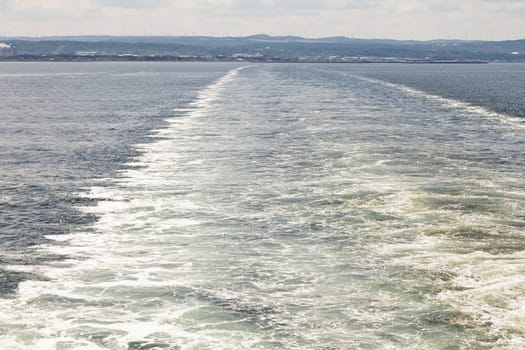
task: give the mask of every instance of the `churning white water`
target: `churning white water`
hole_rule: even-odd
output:
[[[69,257],[31,269],[46,279],[22,281],[16,297],[1,300],[0,344],[9,349],[437,349],[484,348],[518,349],[525,346],[525,260],[523,232],[525,225],[524,158],[515,149],[525,143],[521,129],[484,109],[427,94],[413,88],[312,66],[259,66],[237,67],[198,93],[194,101],[174,112],[165,127],[153,132],[154,141],[135,145],[140,154],[129,161],[125,170],[80,194],[96,204],[78,208],[99,218],[95,223],[65,235],[48,236],[53,241],[40,247],[41,252]]]

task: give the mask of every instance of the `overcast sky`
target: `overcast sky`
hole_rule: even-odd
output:
[[[525,0],[316,0],[0,0],[0,35],[14,36],[19,35],[83,35],[87,34],[134,35],[246,35],[264,33],[275,35],[299,35],[309,37],[319,37],[340,35],[364,38],[425,39],[446,38],[496,40],[525,38]]]

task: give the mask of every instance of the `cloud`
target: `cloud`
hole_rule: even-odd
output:
[[[32,21],[42,21],[46,20],[63,21],[67,21],[71,19],[84,19],[92,16],[95,10],[90,4],[90,0],[82,0],[72,1],[65,5],[63,0],[48,0],[44,1],[32,0],[5,0],[0,3],[4,16],[11,20],[27,22],[30,26]]]
[[[513,1],[482,0],[481,2],[483,7],[488,10],[497,13],[505,13],[509,15],[513,15],[522,16],[525,12],[525,1],[517,0]]]
[[[172,1],[166,0],[97,0],[97,2],[100,6],[105,7],[127,8],[136,9],[160,8],[170,7]]]
[[[360,9],[371,8],[380,4],[383,1],[375,0],[366,1],[362,0],[326,0],[322,1],[316,0],[255,0],[251,1],[241,0],[234,0],[231,4],[231,9],[240,9],[248,11],[258,10],[262,10],[274,12],[295,11],[319,11],[330,10],[353,9]]]
[[[406,39],[427,39],[453,37],[488,38],[516,38],[525,37],[525,0],[428,0],[424,1],[418,0],[45,0],[0,0],[0,31],[6,31],[13,35],[40,34],[136,34],[178,34],[231,35],[260,33],[279,34],[293,34],[314,37],[337,35],[352,35],[360,37],[382,37]]]

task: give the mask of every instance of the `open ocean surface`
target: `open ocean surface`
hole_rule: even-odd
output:
[[[525,64],[453,65],[324,64],[252,65],[193,63],[0,63],[0,349],[20,349],[151,349],[212,350],[265,349],[525,349]]]

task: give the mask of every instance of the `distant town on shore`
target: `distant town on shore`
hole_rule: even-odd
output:
[[[254,35],[245,37],[166,36],[108,36],[6,37],[0,40],[0,61],[204,61],[219,62],[223,61],[333,63],[477,63],[500,62],[525,62],[525,40],[497,41],[442,40],[422,41],[410,41],[375,39],[360,39],[344,37],[337,37],[310,39],[294,36],[280,36]]]

